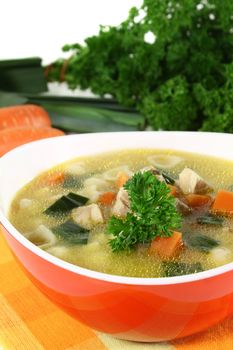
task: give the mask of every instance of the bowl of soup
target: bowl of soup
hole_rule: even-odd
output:
[[[22,146],[10,152],[0,159],[0,219],[5,237],[17,261],[34,284],[54,302],[75,318],[94,329],[122,339],[147,342],[157,342],[180,338],[203,330],[233,314],[233,135],[195,132],[128,132],[73,135],[38,141]]]

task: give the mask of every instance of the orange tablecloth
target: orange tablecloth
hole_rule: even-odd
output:
[[[173,350],[189,350],[194,349],[203,350],[233,350],[233,318],[229,319],[205,332],[179,341],[167,343],[153,344],[148,344],[136,343],[118,340],[90,329],[72,318],[62,311],[45,297],[32,283],[21,270],[15,261],[0,231],[0,350],[39,350],[43,349],[56,350],[107,350]]]

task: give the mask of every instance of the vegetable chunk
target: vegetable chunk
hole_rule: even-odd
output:
[[[91,204],[87,206],[82,206],[73,210],[72,213],[72,217],[74,221],[82,227],[89,229],[97,224],[101,224],[104,223],[104,219],[101,211],[98,205],[96,204]]]
[[[220,243],[216,240],[208,236],[200,234],[195,234],[197,235],[191,235],[185,238],[184,240],[185,244],[188,248],[206,252],[208,252],[219,245]]]
[[[206,195],[190,194],[185,197],[187,204],[191,207],[199,207],[210,204],[212,200],[211,196]]]
[[[61,239],[62,239],[67,242],[73,244],[87,244],[89,235],[89,231],[78,225],[71,220],[69,220],[64,223],[56,227],[52,228],[52,231]]]
[[[202,272],[203,270],[202,266],[199,262],[195,263],[188,263],[172,262],[168,262],[164,261],[163,263],[164,273],[164,277],[168,277],[179,276],[196,273],[198,272]]]
[[[0,108],[0,130],[18,127],[28,126],[35,127],[51,127],[51,122],[48,113],[41,107],[34,105],[19,105],[17,106],[12,106],[8,107]]]
[[[1,130],[0,131],[0,156],[2,156],[9,151],[23,144],[33,141],[41,139],[53,137],[60,136],[64,135],[64,132],[60,130],[54,128],[46,127],[41,127],[39,128],[30,126],[26,126],[24,127],[20,127]]]
[[[217,194],[214,202],[212,207],[212,211],[218,213],[225,215],[232,215],[233,213],[233,192],[226,191],[224,190],[219,190]]]
[[[98,200],[101,204],[106,205],[111,205],[112,203],[116,198],[116,193],[112,192],[106,192],[100,195]]]
[[[118,188],[120,188],[127,182],[129,178],[128,174],[124,173],[125,172],[120,172],[116,180],[116,184]]]
[[[84,205],[88,202],[89,198],[70,192],[70,193],[61,197],[43,212],[48,215],[55,215],[69,212],[73,209]]]
[[[50,174],[46,176],[45,177],[41,182],[49,186],[54,186],[63,184],[65,179],[65,175],[63,171],[62,173],[61,171],[59,172],[55,172],[57,173]]]
[[[195,194],[193,193],[200,194],[204,194],[209,191],[210,191],[210,187],[209,186],[196,172],[189,168],[186,168],[182,170],[182,171],[179,175],[179,179],[177,183],[184,194]]]
[[[175,231],[171,237],[158,237],[153,240],[149,249],[149,252],[153,254],[153,253],[157,253],[160,257],[166,258],[170,258],[176,255],[176,254],[183,244],[182,237],[182,233]]]

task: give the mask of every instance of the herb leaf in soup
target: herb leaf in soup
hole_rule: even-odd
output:
[[[224,221],[225,220],[221,217],[210,214],[206,215],[205,215],[197,218],[197,223],[199,224],[216,225],[222,226]]]
[[[69,194],[65,195],[64,195],[44,211],[45,214],[50,215],[54,215],[66,213],[70,211],[75,208],[85,205],[88,202],[89,198],[70,192]]]
[[[128,193],[130,204],[129,212],[127,214],[125,218],[111,217],[108,223],[108,233],[112,234],[114,238],[110,240],[111,249],[115,252],[130,249],[138,243],[149,243],[156,237],[168,237],[172,235],[174,230],[175,230],[181,226],[181,217],[176,208],[175,199],[170,193],[169,189],[165,183],[158,180],[156,176],[150,171],[136,173],[125,183],[124,188]]]
[[[191,274],[199,272],[204,271],[201,264],[199,262],[195,263],[186,263],[170,261],[163,261],[162,264],[164,272],[164,277],[182,276],[183,275]]]
[[[69,220],[64,223],[60,225],[53,228],[52,229],[53,233],[63,240],[71,244],[87,244],[89,235],[89,230],[87,230],[75,223],[71,220]]]
[[[219,241],[216,240],[208,236],[200,234],[190,234],[189,236],[185,235],[184,240],[185,245],[190,249],[193,249],[201,251],[208,252],[219,245]]]

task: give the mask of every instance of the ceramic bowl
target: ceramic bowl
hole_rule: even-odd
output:
[[[0,159],[0,220],[4,228],[4,235],[18,262],[33,282],[37,286],[54,302],[80,321],[93,328],[119,338],[136,341],[151,342],[166,341],[186,336],[203,330],[233,314],[233,263],[199,273],[177,277],[163,278],[137,278],[116,276],[93,271],[70,264],[51,255],[34,245],[16,230],[7,218],[8,209],[13,198],[19,189],[41,172],[63,162],[79,156],[86,156],[119,149],[152,148],[181,150],[220,157],[233,161],[233,135],[227,134],[184,132],[128,132],[124,133],[110,133],[88,134],[65,136],[37,141],[20,147],[8,153]]]

